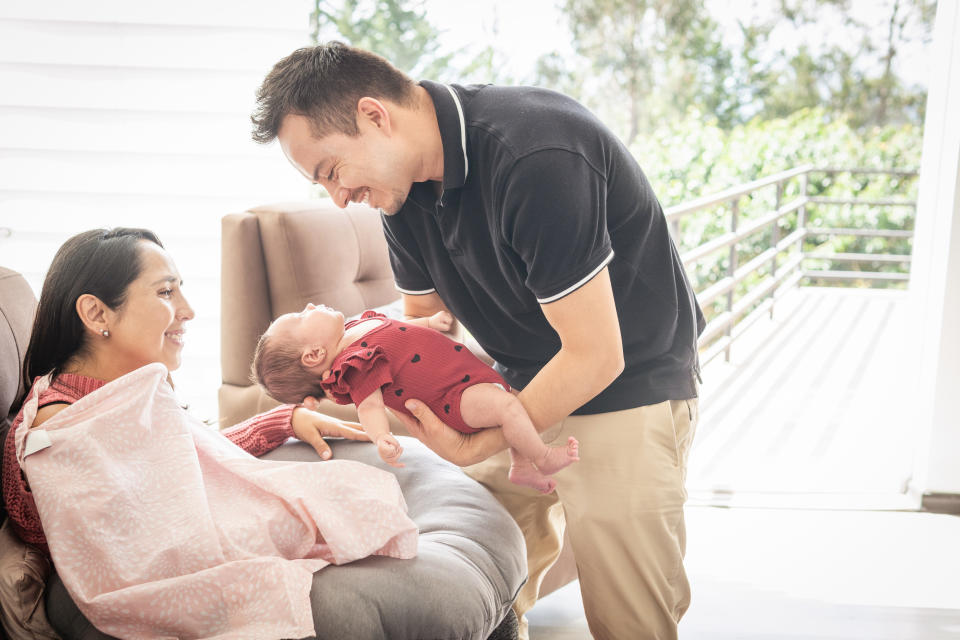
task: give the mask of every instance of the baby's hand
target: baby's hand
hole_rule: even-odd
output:
[[[428,327],[445,333],[451,329],[453,322],[453,316],[447,311],[443,310],[436,313],[429,317],[428,322]]]
[[[388,464],[395,467],[404,467],[405,465],[396,461],[404,451],[396,439],[392,434],[388,433],[379,437],[376,442],[380,457]]]

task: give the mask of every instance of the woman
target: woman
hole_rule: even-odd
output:
[[[148,364],[160,362],[171,372],[180,366],[186,322],[195,316],[181,289],[182,281],[174,263],[152,231],[121,228],[83,232],[68,240],[57,253],[44,283],[23,368],[24,388],[28,390],[38,377],[52,373],[52,385],[39,397],[39,410],[33,426],[43,423],[75,401],[115,379]],[[255,456],[276,448],[292,436],[311,444],[323,459],[329,459],[332,453],[322,437],[330,436],[367,441],[365,434],[326,416],[295,405],[283,405],[221,432],[231,441]],[[14,531],[25,541],[50,554],[36,507],[16,458],[14,435],[22,419],[22,410],[7,435],[3,455],[3,497]]]
[[[307,462],[260,462],[248,456],[264,454],[294,436],[311,443],[322,458],[331,458],[324,434],[364,440],[363,434],[308,410],[287,405],[228,430],[224,439],[178,407],[169,384],[169,372],[179,367],[186,323],[195,315],[184,297],[177,268],[154,234],[142,229],[93,230],[70,238],[57,253],[44,284],[24,365],[24,383],[33,383],[4,442],[3,496],[14,534],[56,560],[58,574],[82,614],[101,631],[115,637],[305,637],[314,633],[311,593],[315,573],[330,564],[341,564],[374,555],[406,559],[416,555],[417,527],[409,517],[395,476],[366,465],[345,460],[318,465]],[[157,519],[170,526],[154,529]]]

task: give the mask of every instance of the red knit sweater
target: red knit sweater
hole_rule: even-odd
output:
[[[23,417],[21,408],[8,433],[4,445],[2,483],[3,498],[13,529],[21,539],[39,548],[49,556],[49,552],[37,509],[33,498],[17,460],[14,434]],[[281,445],[289,438],[294,436],[291,420],[295,405],[283,405],[268,412],[249,419],[221,432],[226,437],[252,455],[259,456]],[[63,402],[70,404],[104,385],[104,381],[75,374],[60,374],[38,400],[40,406]]]

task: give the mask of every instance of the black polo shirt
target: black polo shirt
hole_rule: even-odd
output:
[[[432,182],[414,184],[400,212],[382,218],[398,290],[412,295],[436,292],[496,362],[496,367],[509,384],[521,390],[560,348],[560,339],[543,314],[541,306],[567,296],[608,266],[622,333],[625,369],[615,382],[574,413],[595,414],[695,396],[696,338],[704,322],[669,232],[662,209],[640,167],[622,143],[581,104],[556,92],[531,87],[462,86],[421,81],[434,102],[443,145],[444,167],[442,191]]]

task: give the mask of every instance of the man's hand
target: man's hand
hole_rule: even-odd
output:
[[[338,437],[352,440],[371,441],[358,423],[341,421],[326,415],[311,410],[304,407],[299,407],[293,410],[292,419],[292,427],[295,435],[298,439],[311,445],[322,459],[326,460],[332,458],[332,452],[329,446],[322,438],[327,437]]]
[[[434,314],[427,319],[427,326],[441,332],[449,332],[454,322],[452,314],[447,311],[443,310]]]
[[[443,458],[459,466],[468,466],[482,461],[507,447],[500,428],[486,428],[474,434],[465,434],[446,425],[423,403],[417,400],[408,400],[404,405],[416,418],[400,412],[393,412],[396,417],[403,422],[411,435],[417,438]]]

